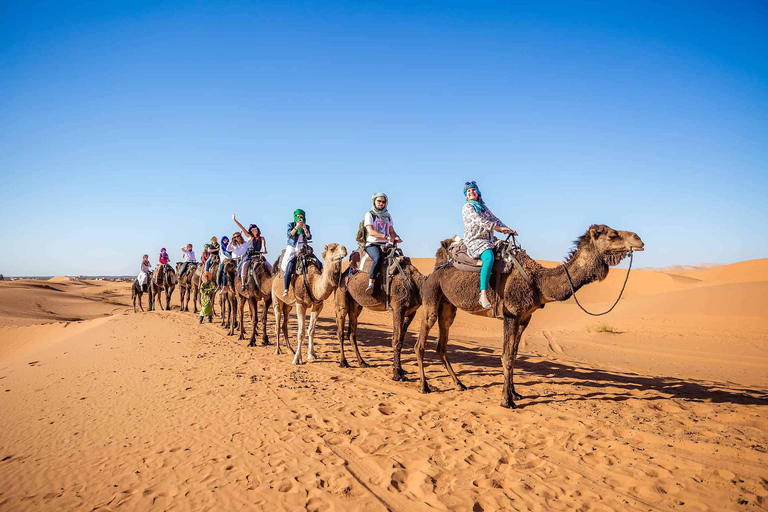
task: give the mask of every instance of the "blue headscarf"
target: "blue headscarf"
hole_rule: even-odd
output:
[[[463,190],[465,198],[468,190],[474,188],[478,195],[478,200],[467,200],[467,202],[473,206],[478,213],[485,211],[486,207],[484,202],[482,198],[482,195],[476,183],[473,181],[466,183]]]
[[[225,235],[221,237],[221,248],[226,251],[229,244],[229,238]]]

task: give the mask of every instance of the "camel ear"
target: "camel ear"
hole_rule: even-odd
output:
[[[324,244],[324,250],[327,251],[328,247],[327,243],[325,246]]]

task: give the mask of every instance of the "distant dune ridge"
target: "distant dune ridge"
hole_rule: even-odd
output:
[[[640,267],[636,270],[652,271],[661,272],[681,272],[697,270],[706,269],[722,266],[724,264],[716,263],[704,263],[696,265],[673,265],[662,267]]]
[[[358,368],[348,351],[352,369],[339,369],[333,302],[328,300],[318,323],[318,363],[292,367],[289,355],[275,356],[273,347],[249,348],[214,324],[199,325],[195,314],[178,312],[178,295],[173,296],[174,311],[133,314],[129,283],[54,278],[0,282],[0,503],[10,510],[143,509],[400,510],[595,510],[723,510],[761,509],[768,504],[768,306],[768,258],[727,265],[708,264],[632,270],[623,299],[612,314],[594,319],[580,311],[572,300],[550,304],[534,314],[515,365],[517,391],[525,396],[515,412],[498,407],[502,322],[458,312],[448,346],[453,366],[469,389],[457,393],[434,352],[434,336],[427,345],[427,371],[435,392],[421,396],[415,382],[391,382],[390,315],[365,311],[360,316],[359,344],[371,368]],[[603,310],[615,300],[627,271],[614,268],[603,282],[581,288],[578,299],[590,310]],[[421,322],[417,317],[405,341],[402,366],[415,375],[414,338]],[[427,274],[434,267],[434,258],[414,258],[414,265]],[[295,346],[295,325],[293,317],[288,328]],[[268,331],[274,342],[272,315]]]

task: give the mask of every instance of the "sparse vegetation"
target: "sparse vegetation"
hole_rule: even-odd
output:
[[[591,325],[587,327],[588,332],[593,333],[605,333],[620,334],[623,332],[618,329],[610,325],[603,323],[595,325]]]

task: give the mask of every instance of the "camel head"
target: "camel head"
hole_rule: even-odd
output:
[[[444,240],[440,242],[440,246],[437,251],[435,255],[435,268],[447,262],[450,258],[449,254],[448,249],[456,240],[459,236],[455,236]]]
[[[324,266],[329,267],[334,272],[341,271],[342,261],[347,255],[347,250],[345,246],[336,243],[325,245],[322,255]]]
[[[644,251],[644,244],[638,235],[635,232],[615,230],[606,225],[592,225],[585,234],[577,242],[577,252],[586,249],[594,253],[608,266],[614,266],[619,264],[632,251]]]

